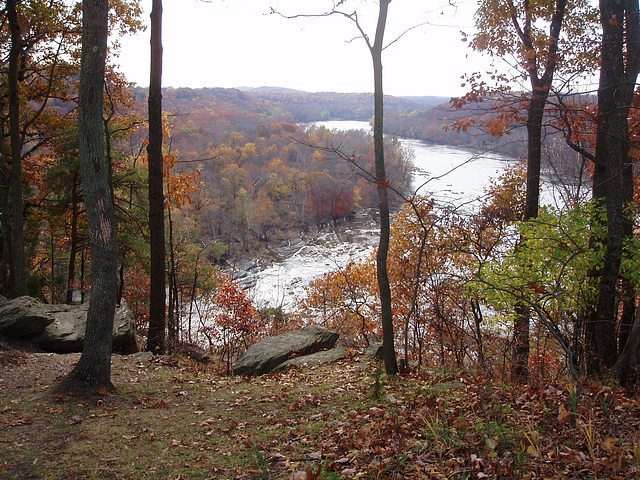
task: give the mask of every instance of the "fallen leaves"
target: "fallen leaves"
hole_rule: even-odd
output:
[[[274,480],[305,480],[325,478],[393,478],[409,480],[460,478],[605,478],[615,480],[638,477],[640,463],[640,399],[615,386],[585,385],[578,407],[571,405],[569,390],[561,383],[536,387],[519,387],[459,373],[450,376],[415,372],[385,382],[383,395],[379,401],[370,398],[372,366],[348,362],[315,370],[296,370],[246,382],[240,379],[185,373],[173,367],[162,378],[149,371],[154,388],[136,383],[118,389],[125,395],[107,395],[103,405],[79,404],[67,398],[45,404],[25,406],[11,398],[0,404],[0,442],[15,458],[33,442],[52,453],[47,461],[62,471],[64,460],[53,459],[54,446],[46,443],[49,438],[61,438],[61,432],[72,447],[92,452],[93,457],[84,459],[122,479],[133,475],[128,455],[134,455],[140,468],[152,470],[159,461],[170,475],[180,466],[189,465],[195,477],[251,479],[268,476]],[[154,451],[163,452],[160,460],[147,459],[151,440]],[[57,422],[51,431],[39,437],[40,432]]]
[[[30,425],[34,422],[32,418],[25,418],[21,415],[16,418],[3,418],[5,417],[0,418],[0,424],[4,425],[8,427],[14,427],[24,425]]]
[[[150,408],[155,409],[164,407],[167,405],[165,401],[164,400],[160,400],[154,403],[151,403],[151,399],[148,397],[141,397],[143,398],[138,398],[133,400],[133,403],[139,405],[143,406],[145,408]]]

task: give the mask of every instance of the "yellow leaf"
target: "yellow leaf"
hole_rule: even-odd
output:
[[[537,448],[532,445],[529,445],[526,450],[526,453],[537,457],[539,456],[539,452]]]

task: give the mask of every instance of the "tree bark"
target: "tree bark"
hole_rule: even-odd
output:
[[[91,394],[102,389],[114,389],[110,377],[112,334],[117,292],[117,245],[115,212],[108,181],[108,171],[105,159],[103,112],[103,90],[108,31],[108,0],[83,0],[83,11],[82,50],[79,95],[79,113],[78,122],[80,169],[89,229],[92,260],[91,269],[91,294],[87,317],[85,340],[82,354],[76,366],[52,391],[56,392],[76,394]]]
[[[22,41],[15,0],[7,0],[6,8],[11,40],[9,59],[8,90],[9,102],[9,127],[11,151],[9,210],[11,226],[11,254],[9,271],[10,277],[10,297],[18,297],[27,294],[27,278],[24,233],[24,205],[22,181],[22,142],[20,130],[19,66],[22,49]]]
[[[388,276],[387,262],[389,246],[390,230],[390,218],[388,194],[388,180],[386,176],[384,150],[383,126],[384,106],[382,66],[382,60],[383,40],[389,4],[391,0],[380,0],[379,13],[374,44],[369,46],[372,57],[374,73],[374,149],[380,221],[380,236],[377,254],[377,276],[381,305],[381,321],[383,332],[383,354],[386,373],[392,375],[398,372],[394,342],[393,319],[390,284]]]
[[[147,349],[148,351],[161,354],[165,354],[166,303],[165,242],[164,221],[163,164],[162,145],[163,141],[161,80],[162,74],[162,0],[153,0],[153,4],[151,16],[151,67],[148,105],[149,111],[149,143],[147,148],[148,156],[149,184],[149,214],[151,265],[150,288],[150,310]]]
[[[598,112],[595,167],[593,179],[594,199],[604,199],[607,231],[605,256],[600,273],[600,282],[595,314],[590,317],[588,329],[588,349],[597,356],[591,366],[591,373],[598,373],[614,366],[618,358],[616,331],[618,307],[617,288],[625,234],[630,229],[624,226],[630,219],[625,218],[623,204],[623,190],[625,186],[621,169],[630,162],[624,156],[629,154],[625,145],[629,140],[628,119],[638,74],[640,70],[640,28],[638,0],[600,0],[600,8],[602,31],[601,64],[598,95]],[[628,365],[617,368],[618,373],[628,371]]]

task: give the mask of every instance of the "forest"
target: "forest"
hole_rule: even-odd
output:
[[[634,478],[640,471],[637,388],[640,380],[640,267],[638,223],[640,20],[637,0],[589,2],[478,2],[470,48],[512,63],[511,73],[467,74],[467,93],[460,98],[383,96],[381,87],[384,20],[391,0],[379,0],[380,16],[375,35],[361,35],[373,59],[374,93],[311,93],[282,89],[171,88],[159,82],[161,0],[154,0],[151,21],[151,81],[148,88],[132,85],[113,63],[119,35],[144,34],[139,0],[8,0],[2,3],[0,41],[0,292],[3,303],[26,295],[46,304],[88,304],[86,342],[79,361],[45,385],[33,381],[30,392],[45,389],[55,406],[3,404],[0,425],[20,444],[19,427],[36,425],[49,408],[88,428],[89,408],[123,410],[133,402],[153,425],[123,439],[153,441],[173,396],[198,398],[189,408],[212,415],[209,420],[180,417],[186,430],[201,429],[200,441],[163,437],[162,446],[193,450],[194,475],[167,463],[157,478],[498,478]],[[312,282],[291,312],[276,306],[257,306],[235,277],[235,263],[249,259],[273,260],[275,249],[314,229],[348,223],[362,211],[374,211],[381,237],[372,256],[354,260]],[[521,160],[494,178],[474,207],[441,203],[412,191],[412,152],[401,148],[399,137],[505,153]],[[246,349],[261,339],[319,324],[338,332],[349,357],[336,368],[246,380],[227,378]],[[125,304],[134,314],[140,348],[150,354],[144,367],[110,355],[114,311]],[[207,388],[221,406],[243,409],[253,400],[273,403],[274,412],[250,410],[246,417],[214,419]],[[370,121],[374,131],[333,131],[313,123],[333,119]],[[10,349],[0,355],[6,374],[34,360]],[[380,343],[384,362],[356,368],[364,349]],[[227,444],[244,449],[242,465],[211,460],[214,450],[235,458]],[[348,0],[341,0],[326,15],[341,15],[361,28]],[[556,204],[542,205],[539,192],[546,181],[556,185]],[[0,456],[0,466],[16,478],[21,467]],[[586,76],[598,76],[597,87],[587,92],[579,87]],[[199,351],[211,361],[204,365],[184,356],[186,351]],[[117,468],[103,478],[133,478],[136,474]],[[260,385],[282,389],[265,401]],[[278,433],[275,440],[259,437],[262,427]],[[329,388],[344,394],[335,398],[321,388],[323,375]],[[159,383],[157,391],[139,379],[148,375]],[[37,469],[37,458],[19,458]],[[345,411],[333,424],[331,411]],[[76,466],[78,479],[91,474]]]

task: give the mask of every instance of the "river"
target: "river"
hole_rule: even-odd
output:
[[[284,259],[263,269],[256,264],[243,280],[257,306],[281,307],[288,312],[295,306],[295,299],[303,294],[304,288],[309,282],[327,272],[344,266],[351,260],[364,257],[372,252],[377,242],[377,227],[370,213],[359,214],[354,223],[335,229],[319,230],[309,239],[301,240],[281,248],[279,253]],[[420,194],[427,194],[442,203],[473,204],[475,199],[482,194],[490,178],[497,176],[512,159],[493,154],[478,154],[471,151],[450,146],[431,144],[417,140],[400,138],[401,145],[413,154],[414,171],[413,186]],[[352,129],[370,131],[368,122],[346,121],[318,122],[329,129],[344,130]]]

